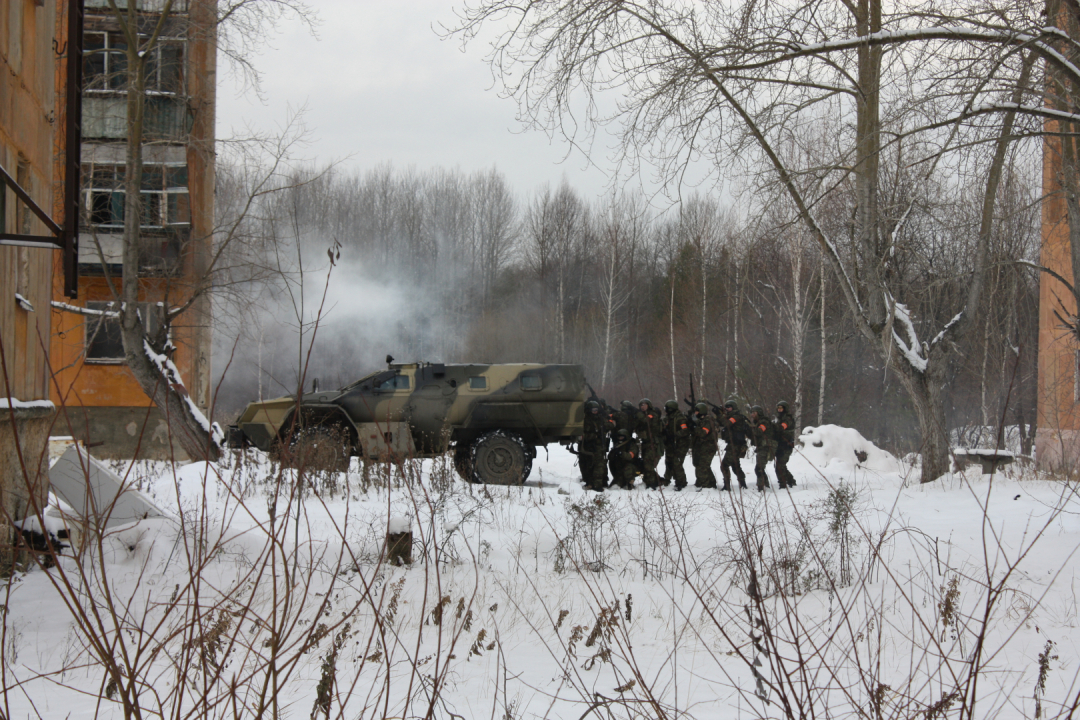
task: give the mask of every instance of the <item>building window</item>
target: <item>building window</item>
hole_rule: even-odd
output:
[[[85,88],[88,92],[125,92],[127,88],[127,42],[120,32],[89,32],[84,35],[84,65],[83,69]],[[184,90],[184,41],[180,39],[161,39],[148,56],[146,66],[146,91],[157,94],[182,95]]]
[[[148,164],[143,166],[140,196],[141,206],[141,226],[147,228],[160,228],[186,226],[190,224],[190,208],[188,188],[188,173],[186,165]],[[123,227],[125,216],[125,165],[83,165],[85,223],[94,227]]]
[[[99,315],[86,317],[86,362],[104,364],[124,363],[124,352],[119,318]],[[160,326],[157,314],[159,305],[152,303],[139,303],[138,308],[141,320],[149,336],[155,333]],[[95,301],[87,301],[86,309],[103,313],[113,311],[117,306],[115,302]]]

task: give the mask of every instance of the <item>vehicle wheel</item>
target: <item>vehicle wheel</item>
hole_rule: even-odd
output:
[[[480,437],[473,446],[471,456],[473,481],[490,484],[509,485],[519,485],[524,483],[531,471],[532,457],[524,441],[518,436],[507,431],[497,430],[488,433]]]
[[[303,429],[295,434],[290,446],[289,467],[313,471],[348,472],[351,456],[351,444],[348,432],[344,428],[334,425],[320,425]]]
[[[468,445],[461,445],[454,449],[453,459],[455,470],[461,478],[469,482],[473,482],[472,463],[472,447]]]

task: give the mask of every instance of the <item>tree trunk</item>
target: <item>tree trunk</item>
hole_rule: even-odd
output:
[[[898,374],[914,406],[920,427],[922,443],[920,449],[922,458],[921,483],[930,482],[939,478],[950,470],[950,447],[941,394],[944,383],[943,370],[928,370],[924,373],[901,369]]]
[[[166,359],[171,349],[168,339],[168,307],[160,313],[161,331],[150,337],[147,328],[147,319],[140,310],[140,251],[142,204],[140,195],[143,172],[142,150],[144,137],[144,126],[147,58],[151,57],[135,36],[137,21],[134,2],[127,8],[126,27],[128,38],[127,61],[128,65],[127,108],[128,133],[126,147],[125,211],[122,248],[123,268],[120,315],[121,335],[127,365],[142,389],[163,414],[171,432],[191,460],[217,460],[222,450],[210,424],[192,401],[174,365]],[[168,15],[170,1],[162,14]]]
[[[820,269],[820,299],[821,303],[820,312],[820,366],[819,395],[817,425],[822,426],[825,401],[826,375],[826,315],[825,311],[826,301],[826,279],[824,254],[822,254]]]

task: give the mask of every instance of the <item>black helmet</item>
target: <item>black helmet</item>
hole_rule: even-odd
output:
[[[644,398],[639,401],[638,406],[644,405],[650,410],[654,409],[651,402],[648,398]]]
[[[676,400],[672,399],[665,403],[665,408],[669,413],[673,413],[677,411],[679,406]]]
[[[695,406],[695,410],[698,414],[703,415],[707,415],[709,411],[708,405],[704,402],[698,402]]]
[[[778,412],[790,414],[790,407],[788,401],[782,400],[776,403]]]
[[[739,407],[738,402],[733,398],[726,400],[724,407],[732,412],[739,412]]]
[[[763,417],[765,415],[764,410],[761,405],[755,405],[750,408],[751,415],[752,414],[756,413],[759,417]]]
[[[626,400],[621,402],[621,407],[625,410],[633,410],[635,407],[632,401]]]
[[[599,411],[600,407],[599,403],[595,400],[588,400],[585,404],[585,409],[591,412],[595,411]]]

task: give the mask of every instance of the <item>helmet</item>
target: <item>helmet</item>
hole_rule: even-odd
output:
[[[678,402],[673,399],[665,402],[665,409],[670,413],[675,413],[678,409]]]
[[[695,411],[699,414],[703,415],[707,415],[709,411],[708,405],[704,402],[698,402],[695,406]]]
[[[635,409],[633,402],[628,400],[623,400],[620,406],[625,410],[631,410]]]
[[[756,413],[759,417],[763,417],[765,415],[764,410],[761,405],[755,405],[750,408],[751,415]]]
[[[651,402],[648,398],[644,398],[638,402],[639,407],[644,404],[650,411],[653,407]]]
[[[782,400],[776,403],[778,412],[786,413],[790,414],[790,407],[788,401]]]
[[[629,438],[630,434],[628,430],[624,429],[618,429],[615,436],[619,440],[625,440]]]
[[[733,398],[726,400],[724,407],[732,412],[739,412],[739,407],[738,402]]]
[[[591,412],[599,411],[600,407],[599,403],[595,400],[588,400],[585,404],[585,409]]]

